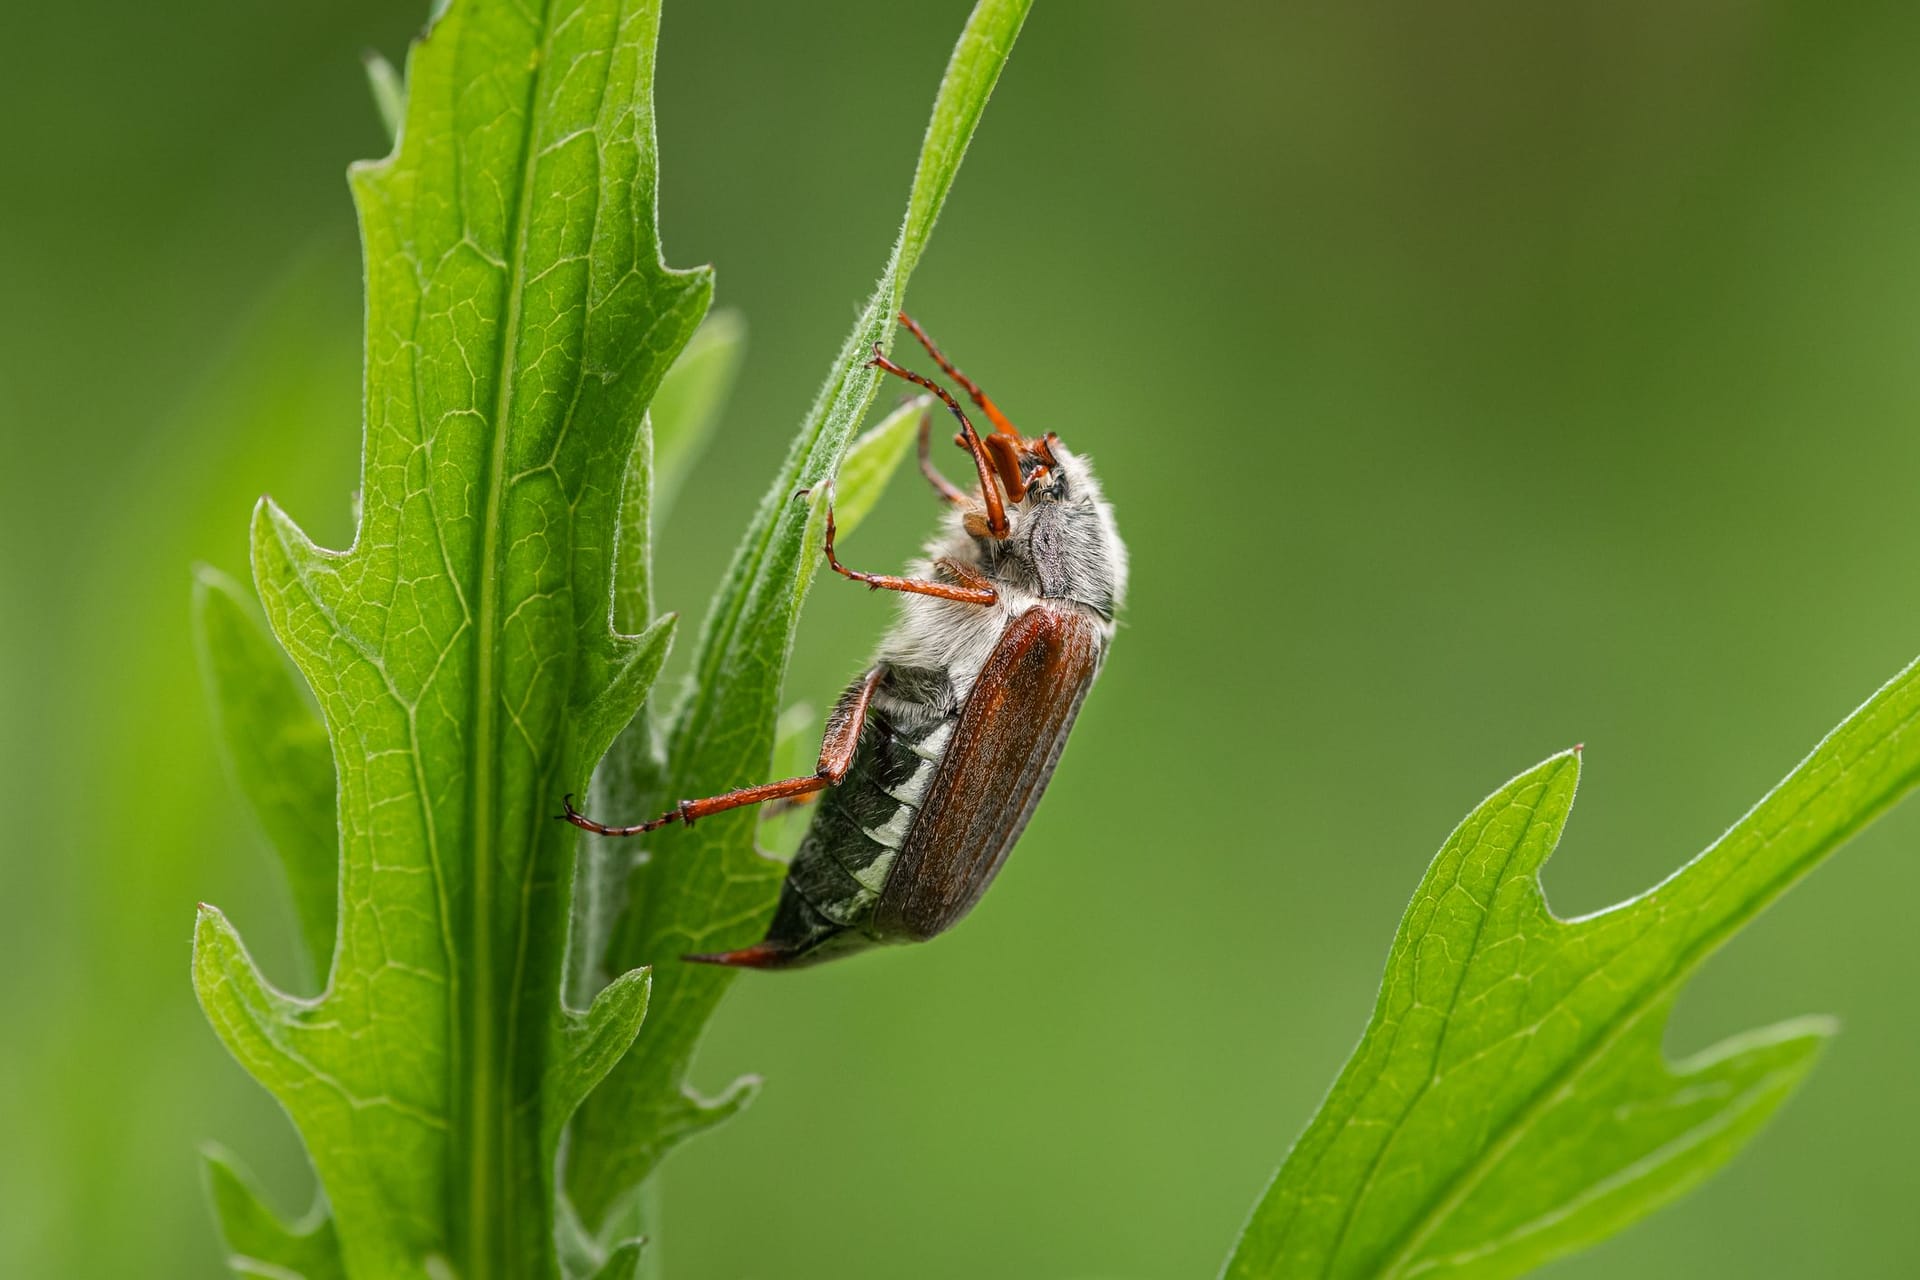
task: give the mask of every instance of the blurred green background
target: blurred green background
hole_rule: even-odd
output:
[[[736,987],[702,1054],[705,1082],[763,1072],[762,1100],[667,1166],[665,1251],[673,1277],[1183,1277],[1207,1275],[1362,1028],[1400,909],[1450,825],[1508,775],[1577,740],[1588,744],[1585,795],[1545,882],[1562,912],[1588,911],[1643,887],[1697,851],[1919,647],[1920,8],[1899,1],[1303,4],[1040,0],[912,291],[912,307],[1023,425],[1053,429],[1098,460],[1136,556],[1128,626],[1022,851],[982,910],[940,944]],[[0,419],[5,428],[0,780],[10,818],[0,888],[0,1275],[214,1277],[220,1258],[195,1179],[197,1139],[238,1146],[291,1207],[309,1188],[289,1126],[204,1027],[186,980],[194,900],[223,904],[278,974],[290,973],[289,917],[269,858],[214,758],[186,622],[191,561],[242,571],[248,504],[268,489],[320,537],[345,545],[358,453],[358,258],[343,166],[385,149],[357,55],[401,51],[421,4],[98,3],[10,11],[0,201]],[[673,0],[666,9],[659,90],[664,233],[675,264],[711,261],[753,336],[737,398],[663,540],[662,604],[697,612],[891,242],[930,97],[967,2]],[[1912,992],[1920,805],[1872,829],[1712,962],[1681,1003],[1674,1049],[1807,1010],[1839,1012],[1847,1028],[1803,1093],[1735,1166],[1685,1202],[1557,1271],[1563,1276],[1892,1276],[1912,1266],[1920,1033]],[[827,580],[811,605],[790,692],[820,702],[863,661],[889,607]],[[847,557],[876,570],[903,560],[929,522],[927,495],[903,477]]]

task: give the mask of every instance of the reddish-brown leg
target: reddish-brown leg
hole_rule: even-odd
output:
[[[696,820],[736,808],[779,800],[791,800],[838,784],[850,769],[871,700],[882,671],[877,666],[843,694],[828,718],[815,774],[740,789],[700,800],[683,800],[676,808],[654,820],[628,826],[610,826],[593,821],[573,808],[570,794],[563,801],[565,812],[557,817],[593,834],[614,837],[625,837],[650,832],[678,821],[691,826]]]
[[[1017,503],[1024,498],[1028,484],[1021,474],[1019,458],[1020,446],[1013,437],[997,434],[987,438],[984,442],[1010,501]]]
[[[919,427],[918,446],[920,469],[942,499],[954,506],[966,503],[967,495],[944,477],[932,462],[930,444],[932,420],[932,413],[928,412],[922,416]]]
[[[999,490],[995,484],[992,463],[975,428],[950,392],[928,378],[899,366],[887,358],[876,342],[868,367],[875,367],[929,390],[941,399],[961,424],[963,439],[975,462],[986,510],[985,525],[989,535],[997,539],[1006,537],[1010,530]]]
[[[910,331],[947,375],[962,387],[973,401],[995,425],[997,431],[1018,438],[1020,434],[1009,420],[975,383],[950,362],[922,328],[904,312],[898,312],[897,320]]]
[[[943,559],[938,563],[961,580],[961,586],[927,580],[865,573],[848,569],[839,562],[835,550],[835,525],[832,507],[829,499],[824,549],[829,566],[840,575],[865,584],[872,590],[889,590],[912,594],[921,594],[964,603],[991,605],[997,603],[997,592],[987,579],[953,560]]]

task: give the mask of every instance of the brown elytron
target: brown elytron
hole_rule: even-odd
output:
[[[1098,672],[1101,640],[1087,619],[1050,608],[1033,608],[1010,624],[977,680],[924,802],[921,819],[913,825],[878,903],[874,923],[880,931],[923,941],[954,925],[978,902],[1025,828],[1052,773],[1082,703]]]
[[[614,827],[588,819],[566,802],[563,818],[596,835],[632,836],[753,804],[820,801],[789,870],[771,926],[759,944],[689,960],[757,968],[794,968],[879,944],[926,940],[954,925],[980,900],[1027,824],[1053,772],[1082,702],[1100,669],[1125,581],[1125,553],[1092,472],[1051,435],[1025,438],[982,390],[947,359],[921,328],[903,314],[899,318],[996,428],[983,440],[954,396],[941,385],[886,358],[876,346],[870,365],[932,391],[960,423],[957,443],[971,455],[979,488],[965,491],[942,477],[929,456],[930,416],[920,423],[920,467],[941,498],[956,509],[919,574],[885,576],[848,569],[838,558],[829,492],[824,553],[833,572],[874,589],[901,593],[903,612],[873,667],[845,691],[829,718],[815,773],[684,802],[652,821]]]

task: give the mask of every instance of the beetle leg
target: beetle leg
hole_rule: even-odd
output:
[[[947,375],[962,387],[973,401],[994,424],[998,432],[1018,438],[1019,432],[1007,418],[976,384],[949,361],[917,322],[903,311],[897,313],[897,320],[910,331]]]
[[[964,443],[974,458],[986,510],[985,523],[988,535],[996,539],[1004,539],[1010,532],[1010,524],[1006,516],[1000,492],[996,486],[992,463],[975,428],[950,392],[932,380],[892,362],[882,352],[878,342],[873,345],[873,354],[867,365],[902,378],[936,394],[961,424]]]
[[[997,434],[986,439],[984,443],[1010,500],[1018,504],[1024,497],[1028,486],[1021,473],[1019,462],[1020,446],[1009,436]]]
[[[923,414],[919,427],[918,444],[920,469],[942,499],[953,506],[966,503],[967,495],[944,477],[935,466],[931,458],[930,439],[932,416],[930,412]]]
[[[593,821],[573,808],[570,794],[563,801],[565,812],[557,817],[595,835],[625,837],[654,831],[677,821],[691,826],[696,820],[729,810],[770,801],[794,800],[839,784],[851,767],[872,696],[882,673],[877,666],[844,693],[829,716],[815,774],[739,789],[701,800],[685,800],[658,819],[628,826],[610,826]]]
[[[830,567],[837,573],[852,580],[865,583],[871,590],[888,590],[911,594],[920,594],[959,602],[987,606],[998,602],[997,592],[988,579],[948,558],[939,563],[961,581],[961,586],[927,580],[865,573],[848,569],[839,562],[834,548],[835,525],[830,496],[827,508],[824,550]]]

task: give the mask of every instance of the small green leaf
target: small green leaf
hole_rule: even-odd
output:
[[[202,1168],[227,1251],[229,1266],[237,1275],[307,1280],[347,1280],[338,1242],[323,1199],[318,1199],[308,1214],[299,1221],[290,1224],[269,1208],[238,1158],[217,1144],[207,1143],[202,1148]]]
[[[625,464],[616,536],[613,619],[616,632],[635,634],[645,632],[654,621],[651,587],[651,520],[655,480],[650,416]]]
[[[678,617],[670,614],[657,620],[638,636],[615,636],[609,664],[609,681],[580,714],[577,730],[582,758],[599,760],[618,734],[631,722],[643,706],[667,654]]]
[[[629,1048],[645,1016],[651,990],[651,973],[647,969],[628,971],[603,987],[585,1014],[561,1010],[562,1050],[542,1081],[548,1101],[543,1113],[548,1128],[542,1139],[547,1150],[557,1150],[562,1126]]]
[[[795,776],[815,766],[821,734],[821,724],[818,709],[805,702],[786,708],[777,720],[773,771],[782,776]]]
[[[745,349],[746,324],[737,311],[721,310],[711,313],[661,383],[650,410],[654,456],[653,522],[663,524],[690,470],[711,444],[714,426],[732,390]]]
[[[806,584],[815,569],[822,526],[818,488],[840,468],[849,442],[877,392],[879,373],[865,365],[875,344],[891,346],[896,313],[976,125],[1028,12],[1031,0],[978,0],[949,60],[925,137],[901,233],[874,293],[841,347],[710,608],[693,661],[693,691],[667,734],[666,781],[658,784],[655,761],[638,755],[622,767],[618,750],[608,763],[634,780],[610,784],[640,811],[671,798],[709,794],[767,779],[782,684]],[[719,1104],[700,1103],[687,1092],[686,1075],[697,1040],[734,975],[722,969],[681,964],[678,956],[756,938],[772,909],[782,868],[754,847],[755,814],[736,812],[654,836],[631,872],[627,907],[610,931],[609,954],[615,968],[651,963],[656,967],[654,1011],[630,1054],[581,1110],[569,1154],[568,1186],[586,1223],[598,1224],[647,1177],[669,1144],[737,1110],[748,1094],[737,1084]],[[815,490],[813,502],[793,501],[803,487]]]
[[[201,669],[210,692],[219,739],[238,786],[279,857],[293,903],[311,978],[316,988],[325,978],[333,954],[336,929],[339,856],[334,766],[325,728],[315,705],[286,656],[273,641],[248,592],[220,572],[201,565],[194,578],[193,615]]]
[[[1574,751],[1554,757],[1495,792],[1454,833],[1431,866],[1394,940],[1378,1005],[1360,1045],[1254,1213],[1225,1273],[1230,1280],[1282,1277],[1509,1277],[1597,1241],[1679,1195],[1729,1160],[1806,1076],[1834,1027],[1823,1019],[1804,1019],[1746,1034],[1682,1062],[1666,1062],[1660,1046],[1672,1004],[1690,973],[1749,920],[1920,781],[1920,664],[1881,689],[1721,839],[1666,881],[1631,901],[1587,917],[1563,921],[1548,910],[1537,875],[1567,819],[1581,762]]]
[[[839,538],[849,536],[863,521],[877,503],[891,477],[913,448],[922,419],[932,411],[933,397],[920,395],[897,408],[883,420],[851,443],[835,479],[835,520]]]

